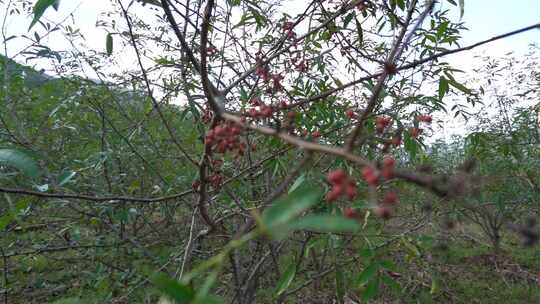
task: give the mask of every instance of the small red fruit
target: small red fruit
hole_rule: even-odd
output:
[[[388,156],[383,159],[383,167],[382,165],[381,175],[386,179],[392,179],[394,176],[395,159],[390,156]]]
[[[383,133],[386,128],[391,124],[391,119],[388,117],[382,116],[380,116],[376,118],[376,129],[377,133]]]
[[[290,119],[295,119],[297,117],[297,113],[293,111],[287,113],[287,117]]]
[[[356,118],[356,114],[352,109],[348,109],[345,113],[346,115],[349,119],[353,119]]]
[[[391,141],[393,146],[396,147],[400,146],[401,144],[401,140],[402,140],[400,136],[394,136]]]
[[[374,213],[379,217],[385,220],[387,220],[391,218],[392,217],[392,213],[391,209],[387,207],[383,207],[379,206],[374,209]]]
[[[260,111],[261,115],[262,116],[268,118],[272,116],[272,112],[273,112],[271,107],[267,106],[263,106]]]
[[[383,167],[390,168],[394,168],[395,164],[395,160],[394,158],[390,156],[385,156],[383,160]]]
[[[367,166],[362,169],[362,175],[364,180],[371,186],[376,186],[378,183],[378,175],[375,169],[371,167]]]
[[[283,30],[287,31],[292,30],[292,29],[294,25],[294,23],[289,21],[285,21],[287,22],[284,22],[282,27],[283,29]]]
[[[387,205],[393,205],[397,203],[398,201],[398,197],[396,193],[392,191],[393,192],[390,192],[386,193],[382,202]]]
[[[334,187],[331,191],[327,193],[326,197],[326,201],[328,202],[332,202],[336,200],[341,196],[342,188],[340,187]]]
[[[226,129],[220,126],[218,126],[214,128],[214,132],[216,136],[220,137],[225,136],[227,132],[226,133]]]
[[[430,124],[432,122],[432,118],[431,116],[426,114],[427,115],[421,115],[417,116],[417,120],[421,122],[424,122]]]
[[[328,173],[327,178],[328,181],[332,184],[340,184],[344,182],[347,177],[347,173],[343,170],[342,169],[338,169]]]
[[[348,208],[344,208],[343,213],[344,217],[352,219],[355,219],[359,217],[360,215],[356,210],[350,207],[346,207]]]
[[[259,97],[254,97],[250,99],[249,103],[253,106],[259,106],[261,103],[261,101]]]
[[[313,131],[311,135],[312,135],[313,138],[319,138],[321,135],[320,131],[316,130],[317,131]]]
[[[412,138],[418,138],[418,137],[422,132],[423,130],[419,128],[414,127],[410,129],[410,134]]]
[[[393,178],[394,178],[394,172],[393,168],[383,168],[381,171],[381,175],[382,175],[384,179],[389,180]]]
[[[355,199],[357,197],[358,193],[357,189],[355,185],[348,185],[345,190],[347,198],[351,201]]]

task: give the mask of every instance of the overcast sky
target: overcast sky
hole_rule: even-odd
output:
[[[540,0],[465,0],[465,13],[463,20],[470,31],[462,31],[462,45],[467,45],[504,33],[540,22]],[[87,45],[97,50],[104,51],[106,31],[95,26],[100,13],[106,12],[111,6],[110,0],[65,0],[61,3],[59,12],[50,9],[45,13],[45,18],[53,22],[60,22],[73,13],[75,23],[87,39]],[[540,45],[540,30],[535,30],[492,43],[469,52],[460,53],[447,59],[455,67],[468,71],[473,67],[481,64],[475,55],[501,56],[509,52],[525,53],[530,43],[536,43]],[[32,18],[28,16],[9,16],[6,24],[7,36],[29,34],[27,30]],[[68,42],[60,35],[53,35],[43,39],[42,43],[48,45],[54,50],[67,50],[71,48]],[[8,41],[8,55],[11,57],[29,44],[22,37]],[[460,134],[461,122],[455,121],[447,123],[453,127],[445,128],[445,138],[455,133]],[[118,60],[119,65],[131,65],[134,58],[129,55],[129,50],[115,50],[123,53]],[[304,0],[288,1],[288,13],[294,15],[295,8],[301,9],[305,4]],[[443,0],[444,8],[452,8],[454,21],[460,21],[459,10]],[[0,4],[1,17],[5,16],[7,0]],[[40,33],[44,32],[39,26],[35,26],[34,30]]]
[[[540,0],[465,0],[465,14],[463,20],[470,31],[463,32],[463,43],[468,44],[519,28],[540,22]],[[58,13],[51,9],[46,12],[45,16],[48,20],[59,21],[67,17],[73,11],[76,22],[93,46],[105,48],[104,38],[105,32],[95,26],[99,14],[106,11],[111,5],[110,0],[63,0],[61,4],[61,8]],[[496,55],[511,51],[524,51],[529,43],[535,42],[540,44],[540,31],[537,30],[515,36],[482,48],[483,51]],[[23,16],[19,17],[9,17],[7,25],[7,36],[25,34],[31,19]],[[25,45],[25,40],[10,41],[10,51],[14,52]],[[69,48],[64,42],[57,39],[50,39],[47,43],[59,49],[63,46]],[[459,11],[454,8],[454,20],[459,20]],[[0,8],[3,17],[6,8],[6,4],[0,4]],[[290,3],[298,3],[298,7],[302,7],[305,1],[299,0]],[[445,7],[453,7],[444,1]],[[296,6],[292,5],[287,8]],[[38,26],[35,27],[39,31]]]

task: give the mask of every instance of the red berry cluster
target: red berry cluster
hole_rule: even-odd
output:
[[[348,118],[351,119],[351,120],[356,118],[357,116],[358,115],[354,112],[355,111],[351,109],[347,109],[345,113]]]
[[[273,74],[271,78],[272,78],[272,82],[273,86],[272,85],[272,90],[269,91],[269,93],[282,91],[284,88],[281,82],[285,77],[280,73],[278,74]]]
[[[432,116],[425,114],[421,115],[419,115],[416,117],[416,121],[420,122],[418,123],[422,123],[431,124],[432,122]],[[409,130],[409,132],[411,137],[413,138],[417,138],[423,133],[423,129],[422,129],[418,127],[414,127]]]
[[[378,216],[386,220],[391,218],[393,213],[393,208],[398,202],[398,196],[395,192],[391,191],[386,193],[382,200],[379,202],[378,206],[374,209],[374,213]]]
[[[264,104],[259,97],[254,97],[250,99],[249,103],[252,107],[247,111],[247,116],[251,117],[255,119],[264,118],[268,118],[272,117],[274,110],[272,107]]]
[[[356,185],[356,181],[349,176],[346,172],[340,169],[338,169],[328,173],[327,178],[332,187],[331,191],[327,193],[326,198],[327,202],[332,202],[336,200],[340,197],[344,195],[346,196],[348,200],[352,200],[356,198],[358,194]]]
[[[223,177],[220,173],[216,173],[208,177],[208,180],[211,185],[214,189],[219,189],[221,186],[223,182]]]
[[[390,117],[382,116],[380,116],[376,118],[376,129],[377,133],[382,134],[385,130],[387,127],[391,125],[392,121]]]
[[[397,134],[393,136],[391,140],[391,144],[395,147],[396,147],[400,146],[402,141],[401,134]]]
[[[401,145],[402,139],[401,131],[397,131],[392,137],[390,140],[385,140],[383,146],[382,151],[383,153],[387,153],[389,152],[391,147],[398,147]]]
[[[270,81],[271,77],[271,75],[268,67],[260,62],[259,62],[257,66],[256,67],[255,74],[260,77],[262,78],[265,83]]]
[[[231,122],[226,122],[228,123],[217,125],[213,129],[209,130],[205,138],[205,144],[210,146],[212,149],[218,153],[224,153],[230,151],[236,151],[239,155],[243,155],[245,150],[246,146],[242,141],[241,143],[239,136],[242,132],[242,127],[236,124]]]
[[[387,220],[391,218],[392,216],[392,209],[385,206],[377,206],[374,210],[375,215],[376,215],[381,218]]]
[[[367,166],[362,169],[362,176],[369,186],[376,186],[378,185],[379,177],[379,172],[374,168],[370,166]]]
[[[196,180],[192,182],[192,187],[194,191],[198,191],[200,186],[200,181],[198,180]]]
[[[223,176],[218,172],[219,173],[215,173],[207,178],[207,180],[214,189],[219,189],[223,183]],[[194,191],[200,191],[200,188],[201,184],[199,180],[196,180],[192,182],[192,187]]]
[[[393,157],[388,156],[383,159],[381,170],[377,170],[376,168],[369,166],[364,167],[362,170],[362,176],[368,185],[374,187],[378,185],[381,177],[387,180],[392,179],[394,176],[395,161]]]
[[[209,46],[208,48],[207,46],[207,52],[206,50],[207,56],[211,56],[209,57],[216,55],[218,53],[218,49],[217,48],[213,46]]]
[[[261,53],[258,53],[256,57],[257,67],[256,65],[255,74],[260,77],[261,77],[264,83],[269,86],[266,91],[268,93],[272,93],[282,91],[284,88],[281,82],[285,77],[280,73],[276,74],[272,74],[269,69],[267,64],[264,64]]]
[[[430,124],[432,121],[432,116],[425,114],[424,115],[420,115],[415,118],[420,122],[424,122]]]
[[[358,220],[362,219],[363,216],[361,212],[358,211],[358,210],[351,207],[347,207],[343,209],[343,213],[344,217],[351,219],[355,219]]]
[[[202,120],[204,124],[206,124],[210,123],[213,117],[213,113],[212,112],[209,108],[205,108],[203,111],[201,119]]]
[[[365,10],[366,10],[367,6],[365,2],[361,2],[356,5],[356,9],[357,9],[362,12]]]
[[[259,109],[254,108],[250,108],[247,113],[247,115],[251,117],[256,119],[263,118],[268,118],[272,117],[273,113],[273,111],[272,107],[265,105],[263,105],[258,108]]]
[[[390,156],[385,156],[382,163],[381,175],[387,180],[391,179],[394,177],[395,159]]]
[[[293,63],[296,71],[303,73],[303,72],[307,72],[309,68],[307,62],[306,64],[305,60],[299,60]]]
[[[422,133],[423,131],[424,130],[416,127],[414,127],[409,129],[410,136],[413,138],[418,138]]]
[[[293,39],[296,35],[297,34],[293,31],[294,25],[294,23],[289,21],[285,21],[282,26],[283,31],[286,33],[288,39]]]
[[[398,200],[398,196],[397,196],[396,192],[391,191],[386,193],[381,203],[384,205],[391,206],[397,204]]]

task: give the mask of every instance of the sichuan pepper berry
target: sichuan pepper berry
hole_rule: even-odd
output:
[[[362,176],[365,181],[371,186],[375,186],[378,184],[378,180],[379,178],[377,170],[372,167],[368,166],[367,166],[362,169]]]
[[[356,185],[356,181],[349,176],[344,170],[338,169],[328,173],[327,177],[327,181],[331,184],[332,188],[326,195],[326,199],[329,203],[336,200],[345,195],[347,199],[352,201],[356,198],[358,194]]]

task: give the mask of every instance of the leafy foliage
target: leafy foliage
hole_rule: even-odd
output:
[[[80,46],[86,35],[69,20],[56,26],[43,21],[48,8],[59,9],[59,1],[14,1],[10,17],[32,9],[28,48],[15,59],[53,65],[56,71],[40,71],[1,57],[0,124],[0,224],[4,291],[12,302],[95,303],[275,303],[352,303],[373,301],[438,302],[463,302],[471,298],[495,302],[512,297],[519,302],[538,302],[540,296],[527,282],[537,282],[540,268],[534,260],[539,229],[528,215],[537,215],[540,179],[538,62],[534,50],[524,57],[485,58],[486,64],[470,78],[444,61],[445,55],[465,51],[459,40],[466,25],[450,17],[452,8],[465,14],[465,1],[365,1],[307,1],[299,12],[288,1],[138,1],[114,3],[95,25],[105,31],[105,45]],[[446,117],[467,118],[468,134],[448,140],[438,139]],[[73,49],[60,51],[46,45],[44,37],[58,34],[72,43]],[[488,294],[482,284],[506,286]],[[499,274],[489,262],[504,268]],[[501,95],[499,88],[514,88]]]

